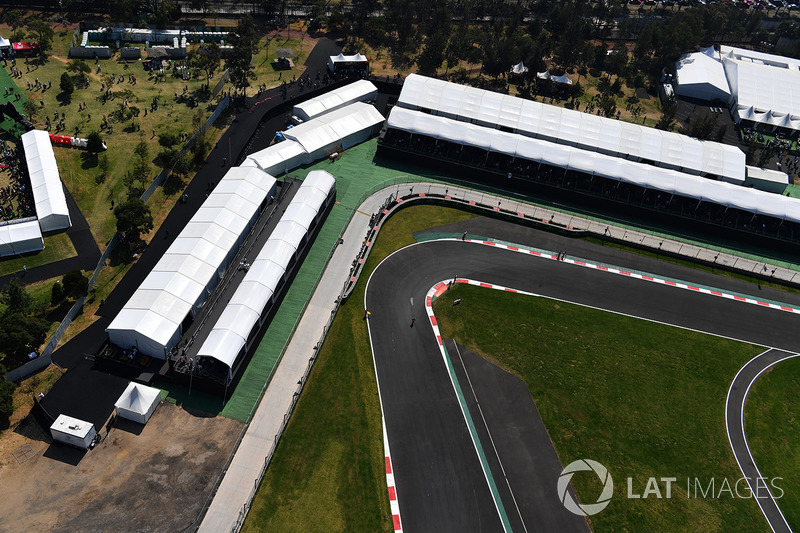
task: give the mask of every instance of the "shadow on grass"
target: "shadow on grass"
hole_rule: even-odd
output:
[[[85,170],[91,169],[97,167],[99,163],[99,159],[98,154],[84,151],[80,153],[81,163],[81,168]]]

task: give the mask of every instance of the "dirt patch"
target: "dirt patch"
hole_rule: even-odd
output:
[[[0,473],[0,497],[3,518],[0,531],[48,530],[53,531],[181,531],[188,527],[197,517],[230,453],[242,426],[239,422],[220,417],[194,416],[178,406],[165,402],[160,405],[146,426],[121,420],[97,447],[88,453],[34,439],[28,441],[37,455],[21,465],[12,456],[4,457]]]

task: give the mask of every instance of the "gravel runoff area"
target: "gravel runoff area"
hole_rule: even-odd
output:
[[[50,439],[36,423],[26,424],[28,441],[36,455],[19,465],[8,449],[0,467],[0,531],[122,531],[171,532],[184,530],[196,519],[229,455],[242,426],[240,422],[184,409],[168,402],[162,402],[146,426],[120,419],[101,443],[94,449],[85,453],[70,447],[49,443]]]

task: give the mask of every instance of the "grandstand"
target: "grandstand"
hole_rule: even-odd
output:
[[[662,138],[670,147],[659,161],[630,156],[634,152],[617,143],[618,149],[590,150],[582,143],[567,144],[572,129],[562,127],[565,123],[545,118],[559,113],[539,103],[538,120],[522,119],[530,105],[507,101],[507,97],[469,88],[451,90],[451,84],[437,81],[434,85],[416,78],[401,94],[399,104],[392,111],[380,143],[380,153],[408,158],[410,153],[451,168],[455,165],[470,169],[471,175],[512,186],[547,191],[575,200],[615,206],[615,210],[633,211],[670,222],[685,221],[694,229],[701,225],[729,234],[766,244],[800,243],[800,200],[725,182],[720,174],[699,175],[674,168],[675,164],[663,165],[664,160],[701,162],[706,169],[716,165],[730,176],[747,176],[743,156],[738,169],[738,157],[713,161],[706,157],[705,144],[700,145],[700,152],[683,153],[679,147],[692,147],[695,140],[674,133]],[[600,123],[600,138],[606,138],[606,127],[615,138],[624,123],[612,120]],[[520,115],[504,117],[504,110],[514,105],[520,110]],[[446,99],[447,94],[459,98],[456,102]],[[724,148],[715,153],[729,153]]]

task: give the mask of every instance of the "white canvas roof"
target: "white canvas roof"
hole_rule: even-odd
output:
[[[370,136],[374,128],[385,121],[383,117],[372,105],[361,102],[357,102],[332,111],[284,132],[285,137],[300,144],[313,160],[323,158],[327,149],[341,145],[345,149],[366,139]]]
[[[28,252],[41,250],[44,248],[44,244],[40,226],[37,220],[32,218],[24,222],[13,222],[6,224],[0,226],[0,256],[14,255]]]
[[[147,355],[163,358],[180,338],[182,321],[189,315],[195,316],[223,273],[260,211],[260,204],[275,191],[276,179],[255,167],[232,167],[226,174],[112,322],[107,329],[110,341],[127,349],[134,346]]]
[[[359,80],[301,103],[294,106],[293,110],[293,114],[302,120],[307,121],[315,117],[353,103],[374,101],[377,97],[378,90],[374,84],[366,80]]]
[[[161,392],[159,389],[136,383],[130,382],[120,397],[115,403],[115,407],[118,415],[124,418],[138,422],[146,423],[154,411],[161,399]]]
[[[800,222],[800,199],[783,196],[689,174],[674,170],[621,159],[616,157],[538,139],[534,139],[462,122],[457,122],[462,131],[474,130],[472,145],[491,151],[493,145],[502,144],[496,137],[512,136],[517,138],[517,155],[530,160],[597,175],[669,193],[694,198],[794,222]],[[461,142],[446,136],[452,130],[453,120],[395,106],[388,118],[388,127],[431,136],[438,139]]]
[[[11,42],[7,39],[1,36],[0,37],[0,48],[10,48],[11,46]]]
[[[28,168],[36,211],[42,231],[51,231],[71,227],[71,222],[62,183],[59,174],[49,134],[42,130],[33,130],[21,135],[26,161]]]
[[[737,101],[733,117],[738,120],[744,119],[795,130],[800,128],[800,71],[793,61],[785,67],[773,66],[760,60],[738,59],[723,54],[723,63],[733,98]]]
[[[259,321],[291,262],[299,244],[306,235],[309,227],[301,224],[310,216],[312,220],[323,208],[330,194],[335,189],[335,178],[325,171],[316,170],[309,173],[271,235],[255,260],[198,352],[198,356],[212,357],[231,368],[252,330]],[[315,198],[317,203],[309,204],[309,198]],[[312,191],[315,195],[307,196],[306,191]]]
[[[267,148],[248,156],[245,162],[250,162],[269,174],[278,176],[303,164],[312,162],[309,155],[306,152],[301,144],[295,141],[287,139],[272,145]]]
[[[695,139],[675,133],[647,128],[635,124],[578,112],[537,102],[491,92],[414,74],[410,74],[405,81],[398,102],[398,107],[416,110],[427,109],[434,115],[443,116],[466,122],[477,122],[495,128],[504,127],[524,136],[547,139],[560,144],[576,144],[586,149],[594,148],[609,154],[637,161],[645,159],[655,165],[674,168],[697,174],[720,175],[720,171],[725,172],[722,177],[730,181],[743,182],[745,175],[744,170],[745,154],[737,147]],[[709,149],[718,153],[714,158],[705,155]],[[676,146],[686,150],[686,154],[675,152]],[[628,142],[641,137],[643,142]],[[575,116],[580,116],[580,127],[576,121]],[[644,136],[651,137],[646,143]]]
[[[713,47],[709,47],[698,52],[683,55],[676,64],[677,87],[676,91],[679,95],[706,101],[721,100],[727,103],[731,97],[730,90],[723,66]]]

